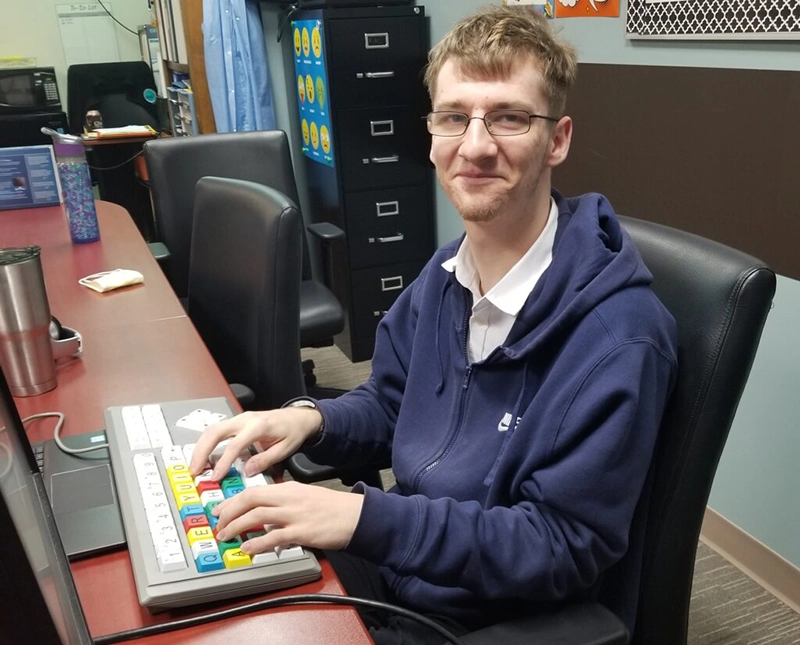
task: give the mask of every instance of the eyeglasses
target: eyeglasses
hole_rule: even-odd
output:
[[[497,110],[488,112],[482,117],[471,117],[464,113],[449,111],[433,111],[426,116],[428,133],[436,136],[451,137],[461,136],[467,131],[470,121],[475,119],[483,121],[488,132],[494,136],[512,136],[525,134],[530,130],[531,120],[536,118],[558,123],[559,118],[529,113],[523,110]]]

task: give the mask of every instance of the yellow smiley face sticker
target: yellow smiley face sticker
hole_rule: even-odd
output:
[[[305,103],[305,84],[302,74],[298,78],[298,93],[301,103]]]
[[[308,57],[310,52],[310,43],[309,34],[307,28],[303,28],[302,33],[302,47],[304,56]]]
[[[317,101],[319,105],[320,109],[324,109],[325,97],[325,86],[322,77],[317,77],[316,82],[316,91]]]
[[[305,80],[306,84],[306,92],[310,105],[314,102],[315,98],[314,89],[314,83],[311,75],[307,75]]]
[[[329,131],[325,125],[322,125],[320,129],[320,140],[322,147],[323,151],[327,154],[330,152],[331,146]]]
[[[316,58],[320,58],[321,54],[321,46],[322,48],[320,31],[319,27],[315,27],[312,31],[311,38],[311,44],[314,55]]]
[[[299,56],[301,52],[301,34],[299,28],[295,28],[293,34],[294,46],[295,56]]]
[[[312,122],[310,131],[312,147],[316,150],[319,146],[319,134],[318,129],[316,123]]]
[[[303,119],[301,124],[302,130],[302,134],[304,143],[307,147],[309,145],[310,139],[309,125],[306,119]]]

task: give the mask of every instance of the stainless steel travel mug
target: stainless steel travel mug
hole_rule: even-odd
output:
[[[12,394],[16,396],[32,396],[51,390],[57,386],[55,365],[49,329],[51,317],[41,265],[40,246],[0,249],[0,362]]]

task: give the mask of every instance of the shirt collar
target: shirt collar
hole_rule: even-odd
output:
[[[475,307],[484,299],[508,315],[516,316],[519,312],[541,276],[552,261],[552,251],[557,227],[558,211],[555,201],[551,198],[549,215],[543,231],[525,254],[490,291],[481,298],[478,286],[478,275],[466,236],[462,242],[455,256],[443,262],[441,266],[449,272],[454,273],[458,282],[472,292]]]

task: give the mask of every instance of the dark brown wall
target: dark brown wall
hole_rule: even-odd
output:
[[[800,280],[800,72],[590,64],[580,64],[579,80],[571,95],[567,111],[574,119],[575,128],[571,150],[566,163],[555,171],[554,185],[568,196],[590,191],[605,193],[620,213],[667,224],[721,241],[762,258],[780,274]]]

